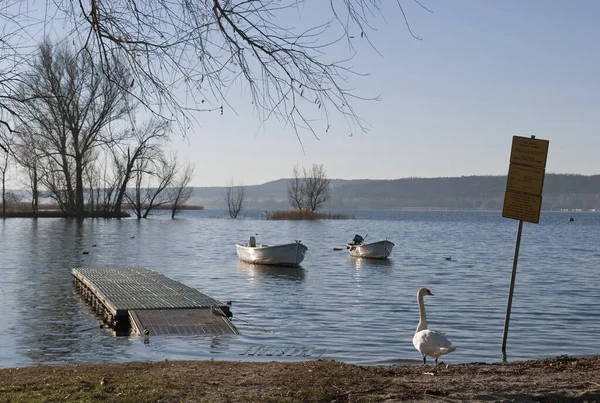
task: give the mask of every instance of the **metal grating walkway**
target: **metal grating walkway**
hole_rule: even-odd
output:
[[[104,312],[105,317],[110,315],[110,321],[114,324],[126,318],[133,330],[139,333],[146,327],[154,334],[238,334],[237,330],[227,317],[230,313],[229,306],[201,292],[147,268],[74,268],[72,272],[78,289],[86,296],[91,305],[99,311]]]
[[[214,313],[209,309],[177,309],[173,310],[134,310],[130,311],[130,316],[137,329],[142,333],[144,329],[148,329],[150,335],[162,335],[167,334],[190,335],[206,334],[211,335],[238,334],[237,330],[229,320],[225,317]]]

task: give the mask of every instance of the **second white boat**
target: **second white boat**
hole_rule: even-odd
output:
[[[384,240],[370,243],[367,244],[363,242],[364,238],[359,235],[356,235],[353,243],[350,243],[346,246],[351,256],[358,257],[378,259],[387,259],[390,255],[394,246],[394,243],[388,240]]]

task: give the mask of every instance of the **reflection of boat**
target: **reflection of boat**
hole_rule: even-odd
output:
[[[278,278],[287,278],[295,280],[303,280],[305,276],[305,270],[300,266],[284,266],[266,265],[249,263],[239,260],[238,267],[252,276],[266,276]]]
[[[394,262],[390,259],[376,259],[359,257],[349,256],[348,259],[355,265],[357,269],[361,269],[370,267],[374,268],[379,267],[381,268],[386,267],[394,267]]]
[[[292,243],[277,245],[266,245],[256,244],[255,238],[251,236],[248,243],[242,244],[236,244],[236,248],[239,259],[246,262],[267,265],[290,266],[297,266],[303,261],[306,251],[309,249],[298,240]]]
[[[357,234],[354,238],[352,243],[347,244],[346,248],[348,249],[351,256],[378,259],[386,259],[391,254],[394,244],[390,241],[386,240],[365,244],[363,237]]]

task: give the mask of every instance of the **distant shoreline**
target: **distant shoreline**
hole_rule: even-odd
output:
[[[68,214],[58,209],[52,208],[45,208],[36,212],[24,210],[8,211],[5,213],[0,212],[0,218],[76,218],[76,214]],[[124,212],[119,213],[109,212],[96,212],[92,211],[83,213],[84,218],[127,218],[131,217],[131,214]],[[178,208],[178,210],[204,210],[204,206],[198,205],[183,205]],[[153,209],[158,211],[171,210],[171,206],[160,206]]]
[[[75,214],[67,214],[59,210],[48,210],[46,211],[31,212],[29,211],[17,211],[2,213],[0,213],[0,218],[76,218]],[[118,214],[113,213],[91,212],[84,213],[84,218],[127,218],[131,216],[131,215],[125,212]]]

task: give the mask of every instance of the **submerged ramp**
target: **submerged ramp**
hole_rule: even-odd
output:
[[[74,268],[72,272],[77,290],[110,327],[114,328],[117,334],[130,333],[142,334],[147,330],[150,335],[169,334],[238,334],[238,331],[229,319],[231,316],[230,305],[223,303],[201,292],[147,268]]]

